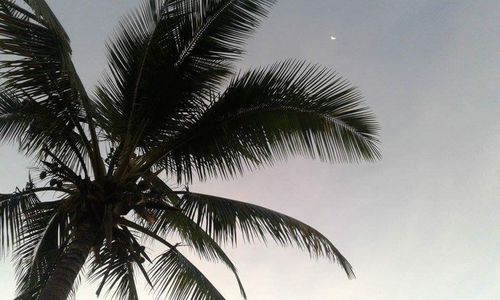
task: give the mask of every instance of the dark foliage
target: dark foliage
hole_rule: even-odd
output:
[[[313,257],[324,257],[339,264],[351,279],[354,275],[351,265],[325,236],[306,224],[283,214],[244,202],[170,188],[160,177],[161,171],[181,184],[218,177],[227,178],[298,155],[333,162],[371,161],[378,159],[378,127],[372,114],[363,104],[359,91],[329,69],[301,61],[288,60],[235,75],[234,62],[244,54],[244,43],[273,4],[273,0],[147,0],[123,19],[108,45],[108,70],[90,96],[83,87],[71,60],[70,39],[44,0],[0,0],[0,141],[18,144],[21,151],[36,161],[37,181],[30,179],[24,188],[0,196],[0,255],[13,254],[17,273],[17,299],[65,299],[72,295],[85,268],[89,278],[99,283],[97,294],[105,293],[116,299],[138,299],[136,277],[143,276],[159,298],[180,299],[224,299],[220,292],[180,251],[188,247],[203,259],[224,264],[234,274],[242,296],[246,296],[236,268],[221,248],[225,244],[235,244],[240,237],[247,242],[271,240],[282,246],[295,246],[306,251]],[[154,259],[146,246],[152,243],[162,253]],[[47,191],[53,200],[41,201],[37,195]]]

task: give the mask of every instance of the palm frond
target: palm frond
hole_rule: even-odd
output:
[[[347,260],[328,239],[315,229],[295,219],[280,213],[252,204],[214,196],[194,193],[188,193],[184,195],[181,207],[185,214],[194,220],[202,227],[219,243],[237,243],[238,233],[247,241],[261,240],[266,242],[268,235],[278,244],[284,246],[295,246],[307,250],[312,257],[325,257],[340,264],[349,278],[355,277],[352,268]]]
[[[224,298],[208,279],[185,257],[175,248],[173,248],[156,258],[151,272],[157,298],[162,299],[166,298],[174,300],[223,300]]]
[[[32,13],[10,1],[2,0],[0,6],[4,8],[4,12],[8,10],[16,12],[18,14],[0,13],[0,51],[3,55],[0,66],[3,72],[4,86],[15,90],[18,94],[35,100],[46,97],[53,96],[52,101],[64,102],[67,108],[73,113],[78,111],[78,103],[72,100],[69,74],[64,71],[63,64],[66,56],[70,55],[69,41],[64,33],[61,33],[62,28],[57,25],[50,10],[44,1],[27,1],[35,9]]]
[[[276,161],[283,160],[291,156],[298,155],[334,162],[355,162],[363,160],[371,161],[380,157],[377,145],[378,126],[371,111],[364,106],[359,91],[334,73],[324,68],[300,61],[288,60],[268,67],[249,71],[234,79],[222,95],[213,99],[211,106],[207,109],[184,131],[164,144],[162,149],[156,149],[145,156],[146,166],[160,157],[164,157],[164,167],[180,181],[191,181],[193,173],[202,179],[216,176],[231,177],[241,173],[246,168],[253,168],[263,165],[271,165]]]
[[[141,136],[140,146],[147,148],[185,128],[184,124],[206,106],[201,96],[221,82],[231,71],[231,61],[242,52],[241,45],[265,14],[273,1],[234,1],[228,0],[206,1],[182,0],[180,1],[146,1],[138,9],[123,20],[114,40],[109,47],[109,65],[110,73],[101,82],[96,93],[100,109],[100,123],[110,137],[116,138],[124,135],[128,131]]]
[[[135,280],[136,281],[133,263],[132,264],[133,259],[127,250],[125,245],[118,241],[114,241],[110,248],[104,247],[100,248],[99,258],[94,257],[91,263],[88,276],[94,282],[100,281],[100,285],[97,291],[97,295],[99,296],[103,288],[106,288],[106,294],[111,296],[116,299],[122,299],[137,300],[138,298]]]
[[[196,82],[199,73],[205,75],[207,70],[214,73],[227,74],[231,69],[231,62],[240,57],[244,52],[243,47],[246,41],[258,26],[262,18],[266,16],[270,7],[274,4],[274,0],[243,1],[239,0],[222,0],[214,1],[206,0],[200,1],[188,0],[174,3],[174,11],[181,11],[182,19],[176,30],[175,43],[178,55],[176,66],[185,70],[191,74],[190,78]]]
[[[26,220],[25,213],[34,207],[40,201],[36,195],[29,191],[16,189],[16,192],[9,194],[0,194],[0,257],[4,257],[7,252],[9,252],[12,247],[22,236],[22,231]]]
[[[159,256],[155,259],[153,267],[147,274],[151,274],[151,284],[159,297],[162,295],[168,295],[170,299],[180,300],[185,299],[199,300],[206,299],[224,299],[217,290],[199,270],[185,257],[176,249],[177,245],[172,245],[154,232],[147,228],[122,218],[119,223],[123,226],[126,226],[160,242],[169,248],[167,252]],[[205,253],[205,257],[216,257],[226,263],[232,264],[222,251],[221,249],[207,249],[215,246],[206,244],[208,240],[202,241],[198,238],[194,240],[198,245],[198,249],[203,248],[202,252]],[[110,276],[111,272],[105,270],[103,263],[98,276]],[[237,277],[243,297],[246,297],[242,288],[239,278]],[[108,278],[106,282],[116,282],[117,278],[114,281]],[[116,251],[122,251],[123,246]]]
[[[181,237],[184,243],[194,249],[199,256],[208,260],[217,262],[221,261],[232,271],[237,281],[242,297],[246,299],[246,294],[236,268],[232,262],[219,245],[199,225],[185,215],[181,209],[171,210],[173,209],[159,209],[157,210],[150,210],[156,221],[152,224],[146,224],[146,227],[156,234],[165,235],[173,233]],[[155,174],[148,171],[143,176],[144,180],[150,182],[153,187],[162,197],[167,203],[171,203],[177,207],[181,204],[181,200],[175,192],[168,187],[168,185]]]
[[[239,286],[240,292],[243,298],[246,299],[246,294],[236,268],[232,262],[215,240],[197,224],[193,220],[189,218],[180,211],[162,211],[156,211],[156,222],[149,226],[153,232],[163,235],[174,234],[179,235],[184,243],[194,249],[199,256],[209,261],[219,262],[220,261],[226,265],[233,273]]]
[[[30,128],[36,114],[36,103],[24,103],[18,99],[15,95],[4,90],[5,91],[0,91],[0,141],[12,142],[26,135]]]
[[[26,0],[29,9],[22,8],[13,1],[0,0],[0,51],[2,55],[0,61],[0,71],[2,75],[2,89],[7,91],[23,104],[27,102],[36,103],[43,109],[49,111],[52,118],[44,118],[52,131],[47,132],[33,126],[30,133],[34,139],[44,132],[44,140],[48,140],[47,145],[39,145],[44,143],[30,143],[33,152],[42,147],[50,147],[55,152],[59,152],[60,148],[77,143],[83,144],[88,152],[93,155],[99,155],[98,146],[94,125],[92,119],[93,109],[71,60],[71,50],[68,37],[47,4],[42,0]],[[78,139],[64,144],[54,142],[50,143],[50,136],[54,135],[59,138],[63,138],[69,132],[73,132]],[[87,132],[92,136],[92,147],[86,136]],[[88,131],[84,130],[83,125],[88,125]],[[96,164],[97,158],[92,161]]]
[[[54,32],[58,37],[60,41],[65,42],[61,46],[66,47],[67,51],[71,52],[69,45],[70,39],[66,32],[48,5],[44,0],[23,0],[33,11],[38,18],[38,20],[42,19],[44,24]]]
[[[185,84],[174,70],[172,54],[164,48],[176,25],[177,17],[168,15],[170,1],[143,1],[142,5],[122,20],[113,41],[108,45],[109,72],[99,84],[96,94],[100,113],[98,120],[100,125],[112,139],[123,138],[129,131],[134,137],[152,133],[148,123],[157,117],[159,106],[168,107],[165,113],[173,112],[177,109],[182,110],[184,106],[191,104],[180,100],[184,100],[182,88],[191,89],[190,85]]]
[[[78,168],[79,167],[85,168],[85,158],[89,154],[81,137],[67,121],[58,114],[58,107],[52,107],[50,101],[41,101],[21,100],[18,95],[10,91],[0,89],[0,142],[17,142],[21,150],[29,155],[34,154],[42,157],[46,154],[41,151],[42,148],[52,149],[59,159],[70,166]]]
[[[25,212],[25,219],[22,230],[22,234],[16,243],[16,248],[14,252],[14,259],[16,263],[17,291],[16,299],[36,299],[43,288],[50,274],[63,251],[68,239],[66,233],[69,219],[65,213],[59,211],[60,201],[39,203]]]

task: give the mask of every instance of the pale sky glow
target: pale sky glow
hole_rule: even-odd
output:
[[[374,163],[336,165],[299,158],[228,181],[223,180],[192,184],[191,190],[250,202],[283,212],[313,226],[329,238],[353,264],[357,280],[348,280],[340,267],[323,259],[311,260],[306,252],[291,248],[282,249],[271,244],[238,244],[237,248],[227,247],[227,253],[237,267],[250,300],[401,300],[489,300],[500,299],[500,64],[500,0],[446,0],[316,1],[280,0],[248,45],[248,54],[241,67],[266,65],[287,58],[303,59],[332,68],[360,88],[382,127],[382,160]],[[105,42],[121,16],[139,2],[130,0],[101,0],[71,1],[53,0],[48,1],[71,37],[76,67],[90,92],[105,65]],[[29,161],[18,154],[15,146],[1,145],[0,193],[11,192],[16,185],[23,186],[27,178]],[[231,273],[222,266],[194,261],[228,300],[241,299],[236,282]],[[14,270],[8,259],[0,263],[0,299],[12,299],[15,291]],[[76,299],[94,300],[96,287],[83,282]],[[141,300],[154,299],[141,281]]]

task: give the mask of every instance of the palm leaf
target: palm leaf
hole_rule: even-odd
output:
[[[176,300],[187,299],[197,300],[210,299],[224,299],[217,290],[199,270],[185,257],[175,248],[179,245],[172,245],[156,233],[147,228],[122,218],[119,223],[140,232],[156,241],[160,242],[169,248],[169,251],[159,256],[155,259],[153,267],[150,271],[152,283],[152,285],[159,298],[163,295],[168,295],[170,299]],[[199,245],[194,248],[204,253],[204,257],[208,257],[220,259],[227,264],[232,264],[222,251],[216,249],[205,240],[203,241],[198,238],[194,241]],[[239,278],[237,277],[242,295],[246,298]]]
[[[63,64],[66,56],[70,55],[69,41],[61,27],[56,25],[57,21],[44,1],[27,1],[35,11],[31,12],[24,9],[10,1],[2,0],[0,6],[4,8],[4,12],[8,10],[16,12],[18,14],[0,13],[0,52],[4,54],[0,62],[0,67],[3,72],[4,86],[11,88],[20,96],[27,97],[31,99],[41,99],[51,96],[51,102],[62,101],[71,113],[77,113],[79,104],[70,97],[71,91],[70,80],[68,72],[63,72],[64,68]]]
[[[232,271],[237,281],[242,297],[246,299],[246,294],[238,274],[236,268],[229,258],[213,238],[191,219],[179,211],[157,211],[156,214],[157,221],[153,224],[149,226],[154,233],[165,235],[174,233],[179,235],[185,244],[194,249],[199,256],[209,261],[222,262]]]
[[[99,148],[92,119],[93,109],[71,60],[71,49],[69,45],[69,39],[57,19],[44,0],[25,0],[31,11],[22,8],[13,1],[0,0],[0,52],[2,56],[0,60],[0,71],[4,80],[2,84],[3,89],[16,96],[18,102],[36,102],[46,110],[51,111],[52,118],[45,119],[52,131],[47,133],[39,128],[31,133],[33,140],[41,133],[45,133],[44,139],[50,141],[50,137],[53,133],[57,138],[63,138],[69,132],[78,131],[78,142],[70,141],[61,146],[61,143],[42,143],[30,142],[32,151],[38,150],[42,147],[52,147],[53,152],[63,152],[60,147],[68,148],[67,144],[82,143],[91,155],[99,156],[99,150],[93,150]],[[84,124],[88,125],[92,141],[92,147],[86,136],[86,132],[82,126]],[[93,158],[94,169],[98,170],[97,159]]]
[[[58,108],[51,107],[50,101],[42,101],[22,100],[14,93],[7,90],[0,90],[0,142],[18,142],[20,149],[29,154],[37,154],[43,156],[44,152],[38,152],[43,148],[52,149],[58,158],[73,167],[80,166],[85,168],[85,162],[84,158],[87,154],[87,150],[81,136],[73,130],[72,126],[68,124],[64,118],[60,118],[60,114],[56,113]]]
[[[14,252],[14,260],[16,261],[17,293],[16,299],[36,299],[43,288],[53,268],[61,255],[68,238],[65,233],[69,220],[66,214],[59,211],[60,201],[39,203],[26,212],[21,235],[17,242],[17,246]]]
[[[97,291],[98,297],[103,287],[106,287],[106,294],[110,294],[113,298],[120,299],[138,300],[137,290],[135,282],[135,274],[133,265],[129,258],[130,257],[123,243],[114,240],[110,248],[106,247],[101,248],[98,261],[95,256],[91,262],[88,276],[93,281],[102,281]]]
[[[26,220],[25,216],[25,212],[33,208],[36,204],[40,202],[37,196],[29,191],[22,191],[16,188],[16,192],[9,194],[0,194],[0,257],[4,257],[5,253],[9,251],[12,247],[22,236],[23,227]]]
[[[246,168],[253,168],[265,164],[269,165],[295,155],[300,155],[335,162],[346,162],[377,159],[380,155],[377,148],[378,140],[378,127],[371,112],[362,105],[362,98],[356,88],[352,87],[334,73],[318,66],[299,61],[289,60],[268,67],[249,71],[234,79],[222,95],[213,99],[212,104],[185,130],[159,148],[147,154],[144,159],[145,169],[161,157],[165,158],[162,166],[181,180],[191,181],[193,173],[202,179],[216,176],[231,177],[242,172]]]
[[[267,14],[269,8],[276,2],[272,0],[259,0],[255,1],[241,0],[218,0],[212,1],[206,0],[200,1],[188,0],[174,3],[174,10],[183,11],[183,17],[177,29],[176,44],[178,55],[175,65],[189,73],[193,81],[199,80],[199,73],[206,77],[206,71],[223,75],[227,74],[231,69],[231,62],[240,57],[244,52],[243,46],[260,22]]]
[[[355,277],[352,268],[347,260],[328,239],[315,229],[295,219],[285,215],[256,205],[219,197],[194,193],[187,193],[183,198],[181,207],[185,213],[202,227],[218,242],[236,244],[239,231],[245,241],[253,241],[257,239],[266,241],[268,235],[278,244],[284,246],[297,246],[301,249],[307,250],[312,257],[323,256],[340,264],[349,278]]]
[[[233,273],[237,281],[242,297],[246,299],[246,294],[236,268],[232,262],[219,245],[197,224],[193,220],[189,218],[179,209],[150,209],[151,214],[154,215],[155,222],[151,224],[144,222],[147,229],[156,234],[163,235],[175,234],[181,237],[184,243],[194,249],[199,256],[210,261],[223,262]],[[150,172],[146,172],[143,176],[144,180],[151,183],[154,189],[160,193],[164,199],[178,207],[182,201],[157,175]]]
[[[220,293],[206,277],[185,257],[174,247],[157,258],[151,271],[153,281],[158,299],[163,299],[168,296],[168,299],[177,300],[223,300],[224,298]]]
[[[190,104],[175,100],[182,95],[181,87],[190,88],[185,84],[181,85],[181,80],[173,69],[172,54],[161,47],[172,33],[177,18],[168,16],[165,12],[169,10],[170,1],[143,1],[142,5],[122,20],[113,40],[108,46],[109,73],[100,83],[97,90],[98,105],[100,114],[98,120],[100,125],[111,138],[115,139],[125,136],[127,132],[131,132],[135,136],[152,131],[145,128],[147,122],[154,118],[159,105],[162,101],[164,106],[171,105],[170,108]],[[176,102],[168,103],[170,98]],[[164,96],[169,94],[169,100]]]
[[[232,0],[204,1],[183,0],[179,1],[146,1],[135,11],[123,20],[115,37],[109,48],[109,61],[110,73],[101,81],[97,92],[100,114],[100,124],[113,139],[124,135],[127,131],[142,136],[139,140],[141,147],[148,148],[184,129],[184,124],[207,105],[201,97],[221,82],[230,72],[231,66],[230,62],[242,52],[241,45],[265,14],[273,1],[236,1]]]

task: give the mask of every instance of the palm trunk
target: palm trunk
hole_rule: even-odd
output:
[[[65,250],[43,289],[40,294],[39,300],[66,300],[72,289],[75,280],[77,276],[84,264],[90,251],[95,239],[94,234],[90,232],[81,232],[81,234],[76,234],[74,239]]]

